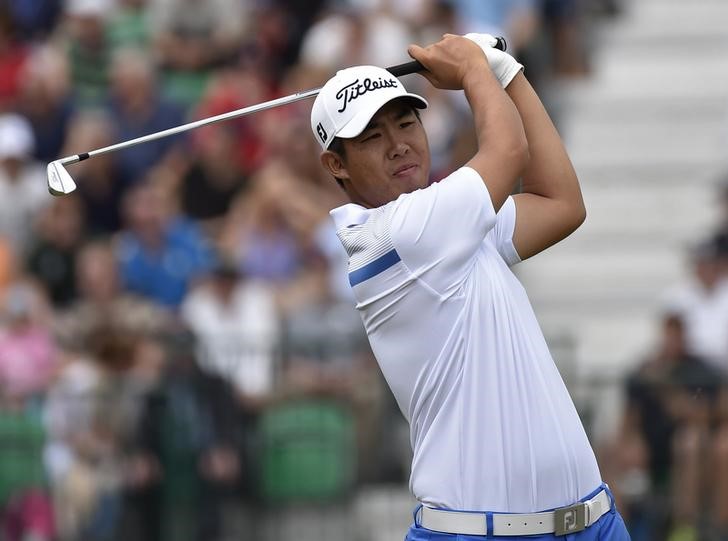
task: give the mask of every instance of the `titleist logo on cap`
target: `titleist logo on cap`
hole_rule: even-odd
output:
[[[341,101],[341,108],[337,110],[340,114],[345,111],[349,103],[368,92],[384,88],[389,88],[396,87],[400,84],[396,78],[387,79],[379,78],[378,80],[374,80],[367,78],[360,82],[358,78],[353,82],[340,89],[336,94],[336,98]]]

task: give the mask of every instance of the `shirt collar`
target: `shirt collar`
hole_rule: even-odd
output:
[[[334,222],[337,231],[353,225],[360,225],[367,221],[372,210],[357,204],[349,203],[333,209],[329,212]]]

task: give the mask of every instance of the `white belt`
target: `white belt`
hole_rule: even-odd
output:
[[[492,514],[494,536],[521,536],[553,533],[557,535],[571,534],[583,530],[592,525],[611,509],[609,494],[603,488],[595,497],[589,500],[551,511],[526,514],[467,512],[438,509],[422,506],[419,512],[419,524],[427,529],[445,533],[468,535],[488,535],[486,515]]]

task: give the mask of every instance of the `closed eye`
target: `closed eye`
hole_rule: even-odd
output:
[[[403,122],[400,124],[400,128],[406,128],[412,126],[414,123],[414,121],[405,121],[407,122]]]

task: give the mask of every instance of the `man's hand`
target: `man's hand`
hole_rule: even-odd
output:
[[[488,70],[488,62],[483,50],[471,40],[451,34],[445,34],[442,40],[425,48],[415,45],[410,45],[408,51],[411,57],[418,61],[425,67],[426,71],[420,72],[435,88],[455,90],[463,89],[466,76],[473,71]]]
[[[443,89],[463,89],[471,109],[478,141],[478,149],[466,165],[477,172],[487,187],[494,208],[497,212],[513,189],[515,184],[528,161],[528,147],[521,119],[515,106],[490,68],[485,52],[473,41],[464,37],[446,34],[442,40],[424,49],[414,45],[410,46],[409,53],[425,67],[427,71],[421,72],[435,87]]]
[[[493,72],[503,88],[506,88],[517,74],[523,69],[523,65],[519,63],[509,54],[494,47],[497,42],[496,38],[489,34],[470,33],[463,36],[478,45],[484,53]]]

